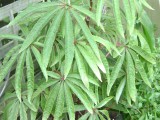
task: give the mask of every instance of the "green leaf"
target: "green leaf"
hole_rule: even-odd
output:
[[[91,104],[87,97],[80,88],[73,84],[74,83],[68,82],[67,83],[68,85],[71,89],[77,96],[81,101],[89,112],[92,114],[93,112]]]
[[[44,76],[46,80],[47,81],[48,81],[48,77],[46,69],[43,63],[41,55],[37,48],[36,49],[33,45],[31,48],[34,55],[39,65]]]
[[[23,103],[31,110],[35,112],[37,111],[37,110],[34,104],[33,103],[29,103],[27,99],[25,98],[23,98]]]
[[[137,69],[143,80],[150,88],[151,86],[151,84],[148,78],[145,70],[142,63],[134,51],[130,50],[130,52],[134,60],[136,69]]]
[[[28,96],[28,100],[31,104],[31,100],[34,89],[34,66],[31,54],[30,49],[27,50],[26,61],[26,65],[27,71],[26,69],[27,73],[26,72],[27,76],[27,84]]]
[[[98,26],[100,25],[101,18],[102,14],[103,4],[104,6],[104,0],[98,0],[96,14],[96,18]]]
[[[43,113],[43,115],[42,120],[47,120],[53,108],[53,106],[56,100],[60,87],[60,83],[59,83],[55,85],[51,90],[48,96],[48,99],[47,99]]]
[[[37,12],[42,12],[48,10],[49,7],[53,8],[55,5],[59,5],[54,3],[53,4],[45,2],[43,3],[38,3],[34,5],[30,6],[25,10],[22,12],[21,11],[19,15],[18,13],[18,15],[15,19],[10,22],[8,26],[11,26],[23,20],[27,17],[33,16],[31,15]]]
[[[20,102],[21,102],[21,82],[23,78],[23,71],[26,54],[26,51],[25,51],[23,52],[22,52],[17,63],[16,71],[15,76],[15,88],[16,94]]]
[[[64,85],[65,97],[67,108],[68,113],[69,115],[69,119],[71,120],[75,120],[75,113],[74,102],[72,97],[72,93],[71,93],[70,89],[66,83]]]
[[[106,98],[99,103],[94,107],[99,108],[100,108],[107,104],[113,97],[108,97]]]
[[[135,70],[133,61],[131,56],[129,52],[127,50],[126,53],[126,66],[127,80],[127,85],[129,94],[131,98],[135,103],[136,100],[137,92],[135,82]]]
[[[125,86],[126,80],[125,76],[121,81],[117,89],[116,95],[116,99],[115,97],[117,104],[118,104],[120,97],[122,94],[123,90]]]
[[[89,83],[87,74],[85,66],[82,55],[80,53],[78,49],[76,47],[75,52],[75,57],[79,72],[81,79],[85,86],[89,89]]]
[[[113,3],[114,9],[114,11],[116,23],[117,29],[120,34],[123,38],[125,38],[124,35],[124,31],[121,18],[121,14],[120,11],[121,13],[119,2],[119,0],[117,1],[118,0],[113,0],[114,5]]]
[[[109,94],[111,89],[116,80],[121,69],[122,65],[124,61],[125,55],[125,53],[123,53],[121,57],[120,55],[116,63],[115,64],[115,65],[111,73],[111,78],[109,84],[108,82],[107,91],[108,96]]]
[[[60,87],[59,93],[57,90],[58,96],[57,97],[55,111],[54,116],[54,120],[59,120],[59,116],[60,118],[63,113],[64,105],[64,83],[63,82],[59,83],[61,84]]]
[[[26,110],[24,105],[22,101],[20,104],[20,120],[28,120]]]
[[[6,39],[10,39],[15,40],[24,41],[24,39],[23,38],[16,35],[10,34],[0,34],[0,38]]]
[[[95,54],[98,58],[100,60],[101,60],[99,52],[98,47],[95,41],[93,40],[92,35],[84,20],[82,18],[78,13],[72,10],[72,13],[74,17],[78,23],[82,30],[85,36],[92,48]]]
[[[21,52],[31,45],[36,39],[40,34],[42,29],[46,26],[46,23],[47,25],[49,21],[53,18],[55,14],[60,8],[58,8],[50,12],[46,15],[39,19],[35,25],[34,25],[32,29],[28,35],[26,39],[22,45],[21,50],[20,48],[19,54]]]
[[[77,46],[78,48],[81,53],[87,62],[89,66],[92,70],[93,72],[100,81],[103,81],[101,79],[101,75],[99,70],[96,64],[95,65],[96,60],[89,54],[89,51],[86,51],[82,46],[78,45]]]
[[[65,20],[65,59],[64,63],[65,61],[64,66],[64,78],[65,80],[71,68],[74,56],[74,40],[73,25],[71,15],[70,16],[69,10],[66,11]]]
[[[32,97],[33,98],[35,98],[40,94],[47,88],[57,83],[59,81],[57,80],[50,80],[50,78],[47,82],[43,82],[39,87],[38,85],[38,88],[34,93]]]
[[[147,61],[153,64],[157,63],[156,62],[155,60],[151,55],[151,54],[145,51],[138,46],[128,46],[137,53]]]
[[[58,81],[61,77],[59,74],[52,71],[47,71],[48,76],[52,77],[50,78],[58,79]]]
[[[58,29],[59,31],[60,24],[64,14],[64,9],[60,10],[58,13],[56,10],[57,13],[55,17],[52,22],[52,23],[49,28],[48,30],[44,44],[44,47],[42,53],[43,63],[45,67],[47,67],[49,62],[52,50],[53,44],[57,35]]]
[[[19,106],[20,108],[19,103],[17,100],[12,106],[11,110],[9,114],[10,115],[6,117],[8,117],[8,120],[17,120],[19,111]]]
[[[85,113],[85,114],[81,116],[78,120],[87,120],[87,119],[90,115],[90,113]]]
[[[99,110],[102,114],[106,116],[108,120],[111,120],[109,114],[110,113],[106,110]]]
[[[16,52],[10,59],[7,63],[7,64],[0,66],[0,83],[1,83],[8,73],[8,72],[11,68],[12,66],[15,62],[17,58],[18,54]]]
[[[151,10],[156,10],[152,8],[146,1],[147,0],[141,0],[140,2],[146,7]]]

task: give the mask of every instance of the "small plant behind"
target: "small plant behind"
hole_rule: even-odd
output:
[[[1,115],[0,118],[6,120],[10,119],[15,120],[18,118],[25,120],[29,119],[33,120],[38,119],[47,120],[48,118],[57,120],[60,119],[66,119],[73,120],[77,119],[82,120],[98,120],[111,119],[108,112],[110,109],[127,113],[129,113],[126,106],[132,106],[140,97],[141,86],[148,87],[152,87],[154,69],[153,66],[156,62],[154,51],[155,51],[155,42],[153,26],[149,18],[143,8],[145,6],[151,9],[145,0],[141,1],[137,0],[123,0],[122,5],[116,0],[92,0],[68,0],[58,1],[44,2],[32,5],[18,15],[9,25],[10,26],[18,23],[21,29],[21,35],[0,35],[0,37],[6,39],[17,40],[18,44],[7,53],[0,68],[0,84],[4,84],[4,79],[9,71],[14,68],[16,68],[12,75],[12,79],[9,83],[9,89],[7,89],[1,99],[0,108]]]

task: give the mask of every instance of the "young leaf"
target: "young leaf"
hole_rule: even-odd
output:
[[[36,49],[33,45],[31,48],[34,55],[39,65],[44,76],[46,80],[47,81],[48,81],[48,77],[46,69],[43,63],[41,55],[37,48]]]
[[[27,74],[26,72],[27,76],[27,84],[28,96],[28,100],[30,104],[31,102],[31,100],[34,89],[34,66],[31,54],[30,49],[28,49],[27,52],[26,58],[26,62]]]
[[[70,13],[69,14],[69,10],[66,11],[65,20],[65,56],[64,71],[64,78],[65,80],[71,68],[74,56],[74,36],[73,29],[73,25]]]
[[[25,51],[23,52],[22,52],[19,58],[16,69],[15,78],[15,88],[16,94],[20,102],[21,102],[21,81],[23,78],[23,71],[26,54],[26,51]]]
[[[76,47],[75,52],[75,57],[78,68],[80,75],[81,79],[85,86],[89,89],[89,83],[87,74],[83,59],[83,58],[78,49]]]
[[[119,57],[111,73],[111,78],[109,84],[108,82],[107,91],[108,96],[109,94],[111,89],[117,78],[122,66],[124,60],[125,54],[124,52],[122,55],[122,56]]]
[[[81,101],[89,112],[92,114],[93,112],[91,104],[87,97],[80,88],[73,84],[74,83],[68,82],[67,83],[68,85],[71,89],[77,96]]]
[[[56,99],[60,88],[60,83],[59,83],[55,85],[51,90],[48,96],[48,99],[47,99],[43,113],[43,115],[42,120],[47,120],[51,112]]]
[[[69,115],[69,119],[71,120],[75,120],[75,113],[74,102],[72,97],[72,93],[71,93],[70,89],[66,83],[64,85],[65,97],[67,108],[68,113]]]
[[[57,35],[57,33],[59,29],[62,18],[64,14],[64,9],[60,10],[56,15],[55,18],[54,18],[52,23],[48,30],[44,44],[44,47],[42,53],[43,63],[45,67],[45,69],[48,65],[50,58],[53,45],[54,42]]]
[[[34,25],[32,29],[28,35],[26,39],[22,45],[21,50],[20,48],[19,54],[21,52],[31,45],[39,35],[40,34],[42,29],[47,25],[45,24],[49,24],[47,23],[52,19],[54,15],[60,8],[58,8],[50,12],[46,15],[39,19],[35,25]]]
[[[60,87],[59,93],[57,90],[58,96],[57,97],[55,111],[54,116],[54,120],[59,120],[59,116],[60,118],[63,113],[64,105],[64,83],[63,82],[59,83],[61,84]]]
[[[101,60],[99,52],[98,47],[95,41],[93,40],[92,35],[84,20],[82,18],[78,13],[72,10],[72,13],[74,17],[78,23],[82,30],[85,36],[92,48],[95,54],[98,58],[100,60]]]
[[[116,99],[115,97],[117,104],[118,104],[120,97],[122,94],[123,90],[125,86],[126,80],[125,76],[121,81],[117,89],[116,95]]]
[[[134,102],[136,101],[137,93],[135,81],[135,70],[133,61],[131,56],[129,52],[127,50],[126,53],[126,66],[127,80],[127,85],[129,94],[131,98]]]
[[[98,26],[100,25],[101,18],[102,14],[103,4],[104,6],[104,0],[98,0],[96,14],[96,18]]]

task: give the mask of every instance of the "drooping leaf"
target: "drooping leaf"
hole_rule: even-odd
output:
[[[26,62],[27,74],[26,72],[27,76],[27,84],[28,96],[28,100],[31,104],[31,100],[34,89],[34,66],[31,54],[30,49],[28,49],[27,52],[26,58]]]
[[[88,51],[85,50],[82,46],[78,45],[77,46],[78,48],[81,53],[85,59],[92,70],[99,80],[102,81],[101,79],[101,75],[99,70],[96,64],[95,65],[95,61],[92,57],[88,52]]]
[[[68,85],[71,89],[81,101],[88,111],[92,114],[93,112],[91,104],[87,97],[80,88],[73,84],[74,83],[68,82],[67,83]]]
[[[126,53],[126,66],[127,80],[127,86],[129,94],[131,98],[134,102],[136,101],[137,93],[135,81],[135,69],[133,61],[131,56],[129,52],[127,50]]]
[[[119,57],[111,73],[111,78],[109,84],[108,82],[107,91],[108,96],[109,94],[111,89],[117,78],[120,71],[125,57],[125,53],[123,53],[122,56]]]
[[[64,85],[65,97],[67,108],[67,109],[69,116],[70,120],[75,120],[75,113],[74,102],[72,97],[72,93],[71,93],[70,89],[66,83]]]
[[[116,99],[115,97],[117,104],[118,104],[120,98],[124,89],[126,81],[126,80],[125,76],[121,81],[117,89],[116,95]]]
[[[28,120],[25,106],[22,101],[20,104],[20,120]]]
[[[47,120],[51,112],[56,99],[60,88],[60,83],[57,84],[52,88],[50,92],[47,100],[45,106],[43,113],[43,115],[42,120]]]
[[[64,105],[64,83],[63,82],[59,83],[61,84],[59,90],[59,91],[60,92],[56,91],[58,93],[57,97],[55,110],[54,114],[54,118],[55,120],[59,120],[59,119],[63,113]]]
[[[86,87],[89,88],[89,83],[87,74],[83,59],[83,58],[78,49],[76,47],[75,52],[75,57],[78,68],[78,70],[80,74],[81,79]]]
[[[142,57],[147,61],[153,64],[155,64],[156,63],[154,58],[152,57],[150,53],[148,53],[142,49],[138,46],[130,46],[130,48],[140,55]]]
[[[98,0],[96,14],[96,18],[98,26],[100,25],[101,18],[102,14],[103,4],[104,6],[104,0]]]
[[[22,52],[22,53],[19,58],[16,69],[15,78],[15,88],[16,94],[20,102],[21,102],[21,82],[23,78],[23,71],[26,54],[26,51]]]
[[[69,10],[66,11],[65,20],[65,56],[64,71],[64,78],[66,79],[67,76],[71,68],[74,56],[74,36],[73,29],[73,25],[71,17]]]
[[[48,81],[48,77],[46,69],[43,63],[41,55],[37,48],[36,49],[33,45],[31,48],[34,55],[39,65],[44,76],[46,80],[47,81]]]
[[[57,33],[59,29],[62,18],[64,14],[64,9],[63,9],[58,12],[53,20],[51,25],[48,30],[44,44],[44,47],[42,53],[43,65],[44,63],[45,68],[47,67],[50,59],[52,49],[53,45],[54,42],[57,35]]]

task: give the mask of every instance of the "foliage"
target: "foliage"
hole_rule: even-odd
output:
[[[154,119],[159,117],[159,110],[154,106],[159,105],[158,97],[159,93],[158,78],[153,76],[157,76],[154,72],[159,68],[157,62],[156,55],[157,57],[155,42],[153,25],[143,7],[153,8],[144,0],[123,0],[123,2],[115,0],[57,0],[39,3],[31,5],[19,14],[14,20],[10,22],[9,26],[17,24],[21,27],[21,33],[18,35],[0,35],[1,38],[15,40],[19,43],[7,53],[0,67],[0,85],[3,87],[7,80],[5,79],[9,71],[12,71],[9,79],[9,84],[4,94],[0,100],[0,118],[6,120],[10,119],[15,120],[19,119],[24,120],[30,119],[33,120],[38,119],[47,120],[48,118],[57,120],[61,119],[98,120],[110,119],[110,110],[120,111],[126,115],[125,119]],[[155,64],[158,66],[154,68]]]

